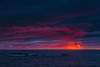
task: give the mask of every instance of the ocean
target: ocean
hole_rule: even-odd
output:
[[[0,67],[100,67],[100,50],[0,50]],[[43,55],[41,56],[37,56],[39,55],[33,56],[26,56],[28,55],[22,56],[10,56],[11,53],[30,54],[34,53],[36,54]],[[63,54],[68,54],[65,56],[61,55]],[[42,56],[44,55],[49,55],[47,56]]]

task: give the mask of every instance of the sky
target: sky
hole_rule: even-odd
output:
[[[0,0],[0,49],[100,49],[100,0]]]

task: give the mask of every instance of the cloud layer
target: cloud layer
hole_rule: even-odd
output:
[[[44,1],[38,0],[8,0],[2,0],[0,6],[0,49],[31,49],[40,48],[44,49],[51,48],[63,48],[67,46],[70,42],[75,42],[75,44],[80,43],[78,42],[82,43],[80,45],[85,47],[86,48],[99,48],[100,40],[100,34],[99,36],[100,30],[100,8],[99,10],[100,5],[100,1],[99,0],[91,1],[83,0],[85,1],[75,0],[49,0],[51,1],[43,0]]]

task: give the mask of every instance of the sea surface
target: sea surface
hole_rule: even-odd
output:
[[[100,67],[100,50],[0,50],[0,67]],[[29,54],[34,53],[38,54],[51,55],[49,56],[9,56],[9,53],[18,53]],[[62,54],[68,54],[68,56],[58,56]],[[52,55],[54,56],[51,56]]]

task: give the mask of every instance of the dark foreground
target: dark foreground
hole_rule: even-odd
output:
[[[44,54],[55,55],[55,56],[4,56],[0,56],[0,67],[100,67],[100,51],[98,50],[24,50],[26,51],[19,50],[21,51],[15,50],[17,51],[12,50],[6,51],[2,50],[1,49],[0,54],[7,54],[13,52],[28,53],[33,53]],[[57,55],[59,55],[60,54],[68,54],[68,56],[56,56]]]

